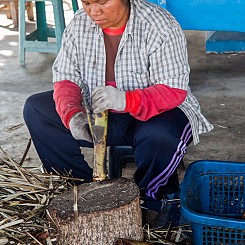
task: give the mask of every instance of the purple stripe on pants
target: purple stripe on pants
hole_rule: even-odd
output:
[[[182,134],[180,138],[180,143],[179,143],[176,151],[174,154],[172,159],[168,165],[167,168],[166,167],[162,173],[161,173],[149,183],[148,187],[147,196],[151,196],[151,197],[155,198],[155,194],[158,190],[160,186],[165,186],[168,180],[168,179],[173,173],[179,164],[179,163],[183,157],[186,151],[187,145],[187,143],[190,139],[192,135],[192,131],[189,122],[184,129]]]

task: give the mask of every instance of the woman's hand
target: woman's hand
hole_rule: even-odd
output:
[[[124,110],[126,106],[126,95],[125,91],[121,91],[111,86],[100,86],[95,88],[92,95],[92,108],[94,113],[100,113],[106,110],[111,109],[117,111],[124,111]]]

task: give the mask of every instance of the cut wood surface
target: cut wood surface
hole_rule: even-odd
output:
[[[143,241],[143,233],[141,212],[139,204],[139,190],[136,184],[131,180],[124,178],[119,179],[116,179],[87,183],[81,185],[77,187],[77,194],[72,190],[57,196],[53,199],[48,208],[52,218],[53,218],[57,225],[59,230],[59,244],[74,244],[90,245],[94,244],[99,245],[112,245],[118,238],[122,238]],[[74,206],[77,206],[78,212],[74,212]],[[74,196],[76,196],[77,202],[74,203]]]

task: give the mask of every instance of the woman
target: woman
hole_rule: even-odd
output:
[[[162,209],[166,194],[176,191],[176,170],[184,155],[187,147],[193,139],[195,145],[199,142],[199,134],[209,132],[213,127],[201,113],[199,104],[189,88],[189,70],[186,39],[183,32],[174,17],[165,10],[153,4],[140,0],[82,0],[83,9],[77,11],[73,19],[64,31],[62,46],[53,66],[53,74],[54,90],[31,96],[27,99],[24,110],[24,117],[36,149],[45,168],[49,173],[52,169],[88,180],[92,180],[92,171],[80,150],[80,146],[87,147],[93,147],[87,123],[87,119],[83,103],[90,105],[95,114],[109,109],[107,146],[131,145],[134,151],[137,168],[133,178],[140,189],[144,207],[158,211]]]

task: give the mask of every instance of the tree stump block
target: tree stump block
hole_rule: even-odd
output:
[[[139,190],[136,184],[131,180],[124,178],[118,178],[120,179],[104,180],[106,181],[87,183],[83,184],[77,187],[77,202],[78,212],[74,213],[74,191],[71,190],[55,197],[51,202],[48,209],[52,218],[57,224],[59,231],[58,244],[91,245],[112,245],[119,238],[123,238],[141,241],[143,240],[143,235],[142,220],[139,197]]]

